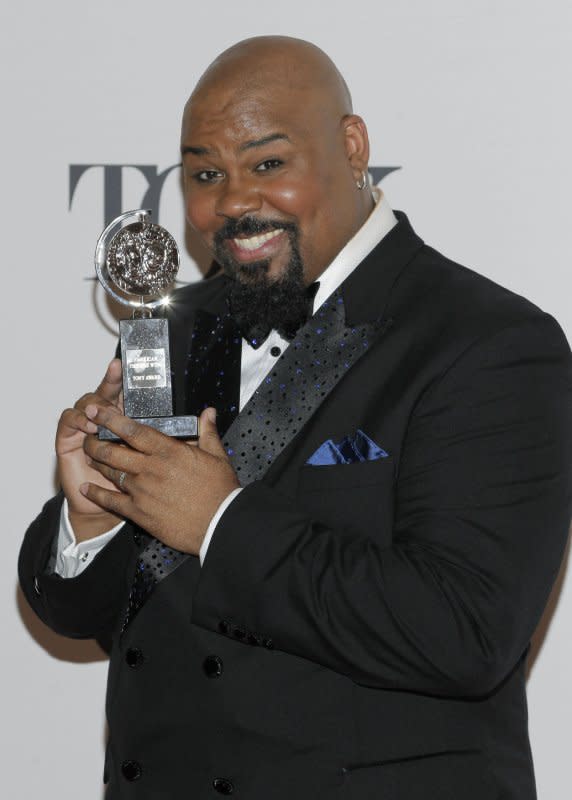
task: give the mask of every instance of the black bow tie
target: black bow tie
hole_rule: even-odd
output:
[[[266,320],[256,321],[249,325],[243,323],[239,320],[234,319],[239,328],[241,336],[255,349],[258,349],[266,340],[272,330],[276,330],[282,337],[288,340],[294,339],[298,331],[312,316],[314,299],[319,287],[319,282],[315,282],[306,288],[305,297],[305,307],[298,316],[296,320],[273,324],[272,321]],[[229,303],[230,312],[232,317],[232,303]]]

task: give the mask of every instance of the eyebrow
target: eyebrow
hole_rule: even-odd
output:
[[[274,141],[281,140],[289,142],[290,140],[286,134],[277,132],[261,138],[256,140],[253,140],[246,142],[239,147],[239,151],[243,151],[262,146]]]
[[[183,156],[188,153],[191,153],[195,155],[207,155],[212,152],[208,148],[202,147],[189,146],[185,146],[181,148],[181,155]]]
[[[289,137],[286,134],[277,132],[261,138],[259,139],[247,141],[239,146],[239,151],[243,152],[251,149],[263,146],[274,141],[290,141]],[[197,146],[191,146],[190,145],[182,147],[181,152],[182,156],[189,153],[199,156],[208,155],[213,152],[209,148]]]

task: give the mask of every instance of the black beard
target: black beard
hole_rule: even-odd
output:
[[[230,314],[247,339],[265,338],[271,330],[277,330],[284,338],[292,339],[311,314],[313,293],[309,293],[304,283],[304,268],[298,245],[298,230],[295,224],[249,218],[228,221],[216,234],[214,240],[214,249],[216,260],[233,282],[229,298]],[[276,229],[283,229],[288,233],[291,255],[283,274],[279,278],[270,280],[267,275],[269,260],[264,260],[243,264],[233,258],[225,244],[225,240],[239,236],[256,235]]]

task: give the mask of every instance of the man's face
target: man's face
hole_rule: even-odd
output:
[[[285,276],[295,263],[302,264],[304,283],[309,284],[319,276],[359,226],[355,182],[347,155],[347,141],[342,121],[317,108],[311,91],[259,88],[239,91],[216,85],[207,92],[203,91],[188,104],[183,121],[182,144],[186,209],[188,222],[202,237],[226,272],[243,283],[271,283]]]

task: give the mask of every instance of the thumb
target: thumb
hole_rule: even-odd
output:
[[[201,413],[199,420],[199,438],[198,442],[199,448],[216,457],[222,457],[228,460],[226,452],[220,439],[216,425],[216,410],[210,406]]]
[[[102,380],[95,392],[109,402],[114,403],[118,400],[122,387],[122,371],[121,362],[118,358],[114,358],[110,363]]]

